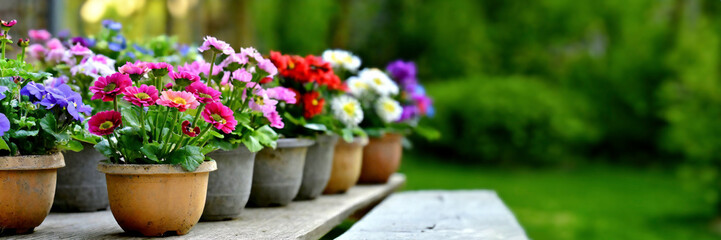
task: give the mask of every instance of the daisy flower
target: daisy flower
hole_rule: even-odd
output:
[[[195,97],[192,93],[184,91],[175,91],[170,90],[162,92],[160,97],[156,102],[157,104],[169,107],[177,108],[181,112],[185,112],[188,108],[193,109],[198,108],[199,104]]]
[[[215,37],[207,36],[205,36],[203,44],[197,49],[201,52],[202,52],[213,49],[212,50],[218,53],[222,53],[226,55],[230,55],[235,53],[234,49],[227,43],[221,40],[216,39]]]
[[[346,125],[349,126],[357,126],[363,119],[363,112],[360,103],[356,99],[349,96],[344,95],[339,97],[335,98],[331,101],[331,109],[335,117]]]
[[[376,101],[375,108],[376,112],[383,121],[387,123],[393,122],[399,120],[402,114],[403,109],[400,104],[396,101],[388,97],[382,97]]]
[[[157,100],[159,99],[158,95],[158,91],[155,86],[148,86],[144,84],[139,87],[133,87],[133,86],[125,88],[123,99],[129,102],[138,106],[145,107],[149,106],[154,105]]]
[[[88,130],[95,135],[102,136],[110,134],[119,126],[122,124],[121,114],[119,112],[110,110],[112,111],[106,111],[97,113],[96,115],[92,116],[88,122]]]
[[[354,77],[350,77],[347,81],[347,84],[349,91],[353,96],[358,97],[359,97],[368,91],[370,87],[369,83],[357,77],[353,76]]]
[[[132,81],[128,75],[120,73],[115,73],[111,75],[106,77],[99,77],[89,89],[94,94],[91,99],[92,100],[102,99],[104,101],[113,101],[117,95],[123,93],[126,88],[132,85]]]
[[[329,50],[324,51],[322,55],[323,61],[330,62],[333,67],[334,68],[338,69],[342,68],[353,72],[357,71],[361,64],[360,58],[354,55],[348,51],[340,50]]]
[[[210,123],[218,129],[222,131],[227,134],[235,130],[237,123],[233,115],[233,111],[231,109],[219,102],[214,102],[206,105],[202,113],[202,115],[206,122]]]
[[[361,70],[358,76],[361,80],[369,84],[371,90],[382,96],[387,96],[394,95],[398,94],[399,90],[398,86],[391,80],[389,76],[379,69],[375,68],[368,69]]]

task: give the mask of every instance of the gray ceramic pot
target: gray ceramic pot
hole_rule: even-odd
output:
[[[301,186],[295,200],[309,200],[314,199],[322,193],[330,177],[333,160],[335,146],[339,138],[337,135],[319,135],[316,140],[315,144],[308,148],[303,173],[303,178]]]
[[[209,153],[207,156],[215,160],[217,164],[217,170],[210,173],[206,201],[201,220],[206,221],[217,221],[234,219],[239,217],[249,198],[250,194],[253,177],[253,170],[256,153],[250,152],[244,145],[234,150],[228,151],[219,150]]]
[[[257,154],[254,168],[253,181],[249,203],[249,206],[261,207],[276,206],[282,206],[286,205],[292,201],[299,191],[303,175],[303,168],[308,147],[314,144],[314,140],[291,138],[278,140],[276,149],[265,148]]]
[[[67,151],[63,152],[66,167],[58,169],[57,182],[57,187],[52,208],[53,211],[70,212],[83,212],[105,210],[108,206],[108,197],[105,174],[97,171],[97,164],[106,157],[99,152],[90,144],[83,144],[84,150],[79,152]]]

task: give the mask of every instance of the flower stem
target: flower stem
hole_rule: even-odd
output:
[[[167,122],[167,117],[168,113],[170,110],[170,108],[166,108],[166,111],[164,111],[164,116],[162,117],[163,121],[161,128],[158,129],[159,132],[157,133],[156,140],[158,142],[160,142],[162,133],[165,126]],[[157,118],[156,116],[156,120],[160,120]],[[158,114],[159,116],[159,113]]]
[[[210,67],[206,82],[206,84],[211,84],[210,79],[213,73],[214,63],[215,62],[217,53],[214,51],[212,51],[212,59],[210,63]]]
[[[6,43],[4,39],[3,40],[1,46],[2,50],[2,54],[1,58],[4,59],[5,59],[5,53]]]
[[[117,113],[118,111],[118,96],[115,96],[113,102],[114,109]]]
[[[204,108],[205,104],[206,103],[201,103],[200,107],[197,110],[196,114],[192,123],[192,124],[189,126],[194,127],[197,122],[197,119],[198,121],[200,115]]]
[[[163,152],[166,154],[169,152],[165,152],[173,148],[169,146],[171,145],[170,143],[171,137],[175,128],[177,121],[172,121],[168,133],[164,142]],[[177,111],[174,111],[174,118],[172,119],[178,119],[179,115],[179,111],[175,110]],[[166,150],[166,148],[170,148],[168,149]],[[167,118],[166,121],[167,123]]]
[[[143,143],[146,144],[148,143],[147,134],[145,128],[145,112],[143,107],[141,105],[140,107],[140,112],[141,128],[143,140]]]
[[[23,62],[24,64],[24,55],[25,57],[26,48],[24,47],[22,47],[22,50],[20,58],[20,62]]]
[[[112,142],[111,137],[110,139],[110,135],[105,135],[106,138],[108,142],[110,147],[114,152],[118,152],[118,150]],[[113,162],[115,163],[119,163],[119,161],[117,162]],[[112,157],[111,160],[112,162]]]

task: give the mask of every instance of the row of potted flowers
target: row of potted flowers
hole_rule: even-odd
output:
[[[53,36],[44,30],[30,30],[30,39],[17,39],[21,54],[15,59],[5,58],[5,51],[12,43],[9,33],[16,20],[2,23],[0,73],[0,137],[0,198],[0,233],[29,233],[44,220],[51,208],[62,211],[91,211],[110,208],[117,222],[125,231],[150,236],[161,236],[167,233],[185,234],[200,220],[216,221],[239,218],[244,207],[284,206],[295,200],[312,200],[320,195],[345,192],[358,182],[384,183],[400,164],[402,136],[413,131],[421,117],[432,113],[431,102],[417,81],[413,62],[395,61],[384,71],[373,67],[360,70],[361,60],[347,51],[327,50],[320,56],[288,55],[273,51],[265,56],[253,48],[236,48],[209,35],[198,48],[178,44],[171,38],[161,36],[144,43],[130,43],[123,37],[120,23],[104,21],[102,30],[94,37]]]

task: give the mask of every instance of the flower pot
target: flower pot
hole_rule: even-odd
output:
[[[29,233],[42,223],[48,214],[52,205],[55,192],[57,175],[57,169],[65,166],[62,154],[57,153],[48,155],[37,155],[6,157],[0,157],[0,235]]]
[[[371,138],[369,144],[363,149],[363,161],[361,175],[359,181],[361,183],[383,183],[387,182],[391,175],[397,171],[400,165],[402,154],[402,136],[398,134],[386,134],[380,138]]]
[[[63,152],[66,165],[64,168],[58,169],[57,188],[52,209],[53,211],[70,212],[82,212],[95,211],[107,209],[108,205],[108,197],[105,178],[103,173],[97,171],[97,164],[106,157],[99,152],[90,144],[84,144],[84,149],[79,152],[67,151]]]
[[[303,169],[308,146],[309,147],[315,142],[313,140],[292,138],[290,139],[279,139],[277,143],[277,149],[272,149],[266,148],[260,151],[256,156],[256,161],[254,166],[253,181],[249,203],[249,206],[263,207],[274,206],[282,206],[286,205],[292,201],[299,191],[303,175]]]
[[[325,194],[333,194],[345,192],[356,184],[360,175],[362,160],[363,148],[368,142],[368,138],[363,137],[363,138],[358,137],[349,143],[343,140],[338,141],[335,147],[331,175],[328,183],[323,192]]]
[[[315,144],[308,148],[303,173],[303,177],[300,189],[295,199],[296,200],[307,200],[314,199],[322,193],[327,184],[330,177],[333,160],[334,150],[336,144],[339,138],[337,135],[319,135]]]
[[[208,161],[203,163],[193,172],[186,172],[180,166],[165,164],[112,164],[100,162],[97,169],[106,174],[107,187],[111,212],[122,229],[130,233],[139,233],[145,236],[162,236],[168,233],[180,235],[186,234],[199,220],[203,211],[206,196],[209,172],[217,169],[215,161]]]
[[[206,155],[216,161],[218,170],[210,174],[208,185],[207,197],[201,220],[206,221],[213,221],[228,220],[238,218],[248,201],[251,189],[253,177],[253,169],[256,153],[250,152],[245,145],[230,151],[217,150]]]

